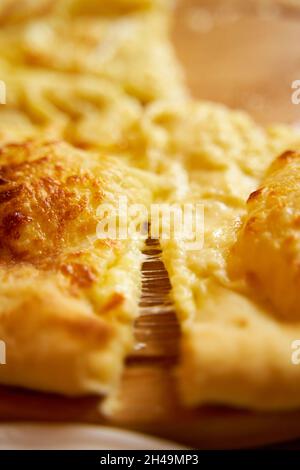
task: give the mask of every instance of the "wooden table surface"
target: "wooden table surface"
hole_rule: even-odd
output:
[[[127,362],[119,393],[119,406],[110,417],[100,414],[99,398],[70,399],[27,391],[4,388],[0,389],[0,415],[3,421],[24,420],[97,422],[145,432],[171,439],[198,448],[234,448],[272,443],[300,437],[300,412],[282,413],[254,413],[215,407],[188,411],[182,407],[177,396],[175,376],[179,353],[180,331],[174,312],[168,298],[170,287],[166,272],[159,258],[159,246],[149,242],[146,250],[149,260],[143,265],[144,281],[140,318],[136,321],[136,347]],[[296,123],[300,118],[300,106],[291,104],[291,82],[300,78],[300,56],[297,51],[300,37],[300,14],[292,2],[267,2],[263,8],[259,8],[257,2],[182,0],[178,5],[173,34],[178,55],[186,70],[188,82],[193,94],[197,98],[223,102],[232,107],[245,108],[260,121],[265,123],[276,120]],[[151,313],[156,305],[160,313]],[[232,7],[238,3],[239,7]]]

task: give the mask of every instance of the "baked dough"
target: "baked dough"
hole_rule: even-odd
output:
[[[189,101],[168,37],[170,2],[161,0],[63,0],[4,0],[0,6],[1,77],[9,86],[9,103],[0,110],[0,337],[6,343],[7,364],[0,368],[0,383],[70,395],[91,394],[109,394],[113,402],[125,355],[131,351],[133,340],[132,324],[138,313],[142,240],[95,240],[98,205],[104,202],[116,206],[119,196],[126,196],[129,203],[142,203],[148,207],[152,200],[173,203],[201,203],[204,208],[204,247],[192,252],[181,239],[161,240],[164,261],[172,284],[172,296],[182,329],[181,356],[178,371],[178,386],[184,404],[194,407],[214,403],[260,410],[292,409],[300,405],[300,370],[291,361],[293,341],[300,338],[300,324],[298,320],[299,245],[298,182],[300,166],[300,136],[286,126],[259,127],[247,115],[210,103],[194,103]],[[89,151],[79,150],[63,142],[44,139],[62,139]],[[110,157],[112,151],[122,157]]]
[[[132,323],[137,315],[140,290],[141,240],[95,239],[98,221],[97,210],[100,204],[107,203],[116,207],[120,196],[127,196],[128,204],[135,203],[151,204],[152,192],[149,183],[149,178],[140,171],[132,169],[116,158],[78,150],[62,142],[42,143],[38,141],[2,146],[0,152],[0,314],[0,339],[6,343],[6,365],[0,369],[0,383],[71,395],[94,393],[105,394],[112,390],[120,378],[124,356],[131,350],[133,341]]]
[[[61,2],[58,9],[53,8],[51,14],[34,18],[30,21],[15,24],[5,23],[0,31],[0,40],[1,54],[15,65],[26,64],[32,67],[63,71],[72,74],[86,73],[104,78],[121,86],[127,93],[136,97],[143,103],[162,98],[183,99],[187,96],[180,67],[177,63],[168,35],[169,21],[168,8],[134,8],[127,14],[120,6],[146,4],[150,2],[119,2],[71,2],[77,12],[73,13],[68,1]],[[106,14],[102,12],[101,5],[114,9],[115,14]]]
[[[271,302],[274,312],[282,322],[295,323],[299,321],[300,290],[299,285],[299,256],[300,250],[299,243],[300,239],[299,226],[300,194],[299,190],[300,170],[300,153],[288,151],[277,158],[268,170],[267,174],[259,188],[250,195],[247,202],[247,213],[233,253],[237,272],[245,277],[250,285],[265,299]]]
[[[143,240],[89,240],[95,234],[98,220],[97,207],[103,203],[117,204],[119,196],[127,197],[127,203],[149,205],[155,191],[160,191],[161,179],[127,164],[123,154],[138,147],[142,139],[132,146],[130,140],[138,134],[142,111],[141,103],[170,93],[169,80],[173,82],[174,97],[184,97],[185,93],[167,36],[167,19],[162,2],[123,1],[109,2],[84,2],[86,14],[81,11],[83,2],[22,2],[11,0],[0,5],[1,79],[6,80],[8,101],[0,110],[0,312],[0,339],[6,343],[7,363],[0,372],[0,383],[71,395],[91,393],[109,394],[117,384],[122,370],[124,357],[131,351],[133,339],[133,322],[138,314]],[[64,140],[82,148],[97,148],[96,153],[75,149]],[[162,65],[168,75],[161,78],[159,69]],[[122,159],[110,156],[112,149],[116,155],[122,153]]]
[[[6,106],[0,106],[0,142],[14,142],[28,137],[41,136],[52,139],[62,139],[80,148],[95,148],[117,152],[124,152],[128,146],[129,136],[134,133],[139,122],[142,111],[142,107],[136,99],[125,94],[117,84],[112,84],[100,78],[84,75],[75,76],[70,83],[70,78],[67,74],[51,71],[44,71],[21,67],[15,68],[3,61],[0,65],[0,76],[5,81],[8,92]]]
[[[204,247],[197,251],[188,251],[184,242],[176,240],[162,240],[163,258],[171,279],[173,299],[182,328],[182,343],[178,379],[180,394],[186,406],[199,406],[205,404],[221,404],[263,410],[296,408],[300,405],[300,369],[292,363],[292,342],[300,338],[300,324],[298,318],[298,237],[297,220],[299,154],[285,153],[271,167],[261,185],[260,181],[273,159],[283,151],[300,147],[300,135],[285,126],[262,129],[244,114],[208,103],[193,104],[186,106],[154,105],[144,123],[158,153],[163,152],[171,159],[178,159],[190,182],[178,201],[183,202],[202,203],[204,208]],[[177,194],[171,199],[176,202]]]

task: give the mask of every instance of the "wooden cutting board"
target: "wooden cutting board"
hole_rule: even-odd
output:
[[[218,407],[187,410],[181,406],[176,391],[176,365],[179,357],[180,331],[169,297],[170,286],[165,269],[160,259],[160,249],[157,243],[149,240],[145,253],[147,258],[143,266],[143,294],[141,304],[141,315],[135,326],[136,346],[127,362],[119,393],[120,405],[113,415],[108,417],[100,413],[99,398],[70,399],[41,393],[5,388],[0,388],[0,416],[3,421],[19,420],[96,422],[144,432],[171,439],[196,448],[234,448],[274,443],[300,437],[300,412],[280,413],[255,413]],[[276,120],[295,123],[300,120],[300,108],[291,103],[291,82],[300,78],[300,59],[297,49],[300,39],[300,10],[292,0],[265,2],[251,1],[181,0],[176,11],[173,35],[178,55],[186,70],[189,85],[195,97],[222,102],[229,106],[246,109],[260,121],[264,123]]]

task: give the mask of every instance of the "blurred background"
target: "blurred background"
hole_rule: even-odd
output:
[[[290,123],[300,126],[300,106],[292,103],[292,82],[300,78],[300,0],[178,0],[177,13],[173,33],[178,55],[185,68],[189,85],[194,97],[221,102],[234,108],[243,108],[264,124],[277,121]]]

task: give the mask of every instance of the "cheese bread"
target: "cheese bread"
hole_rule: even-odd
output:
[[[187,95],[180,68],[169,40],[169,15],[165,13],[170,8],[158,8],[163,2],[132,1],[100,2],[90,1],[86,2],[65,0],[56,8],[52,8],[50,14],[34,17],[30,20],[17,23],[3,22],[0,32],[1,55],[15,64],[26,64],[31,67],[58,70],[72,74],[72,81],[75,74],[85,73],[101,77],[118,84],[129,94],[135,96],[143,103],[162,98],[183,99]],[[139,6],[157,4],[157,8],[138,8]],[[113,10],[114,14],[105,12],[105,7]],[[131,6],[129,13],[124,7]]]
[[[120,377],[124,355],[132,349],[133,335],[132,323],[137,315],[140,292],[140,273],[142,240],[103,238],[97,236],[97,225],[102,219],[97,209],[104,203],[116,208],[120,197],[127,197],[128,204],[139,203],[149,206],[152,196],[150,180],[142,171],[134,170],[116,158],[78,150],[62,142],[43,142],[33,140],[24,143],[3,145],[0,151],[0,339],[6,343],[7,364],[0,369],[0,383],[72,395],[95,393],[106,394],[115,386]]]
[[[171,159],[179,161],[189,180],[185,193],[181,195],[180,202],[201,203],[204,209],[203,245],[198,251],[189,250],[183,240],[162,240],[163,256],[172,284],[172,295],[182,327],[182,343],[178,379],[180,393],[185,405],[192,406],[216,403],[261,410],[294,408],[300,405],[300,369],[292,363],[293,341],[300,338],[300,325],[298,321],[298,237],[297,219],[299,154],[291,151],[284,154],[272,164],[273,159],[286,150],[300,148],[300,135],[285,126],[275,126],[263,130],[246,115],[207,102],[178,107],[160,103],[154,105],[144,123],[157,153],[163,152]]]
[[[193,249],[181,238],[161,239],[162,255],[172,286],[171,294],[182,331],[180,363],[177,372],[179,393],[185,406],[195,407],[205,404],[220,404],[259,410],[293,409],[300,406],[300,370],[293,360],[294,346],[300,338],[299,307],[299,207],[300,134],[286,126],[259,127],[248,115],[215,104],[190,101],[169,38],[171,0],[2,0],[0,7],[0,78],[8,87],[7,105],[0,108],[0,338],[6,344],[7,364],[0,368],[0,383],[68,395],[93,394],[109,395],[113,401],[125,358],[133,346],[133,321],[137,317],[140,293],[143,240],[130,237],[98,239],[99,205],[108,204],[111,212],[116,211],[121,197],[147,208],[153,202],[201,205],[204,212],[203,245]],[[137,215],[131,215],[129,223],[147,224],[147,217],[137,221]]]

